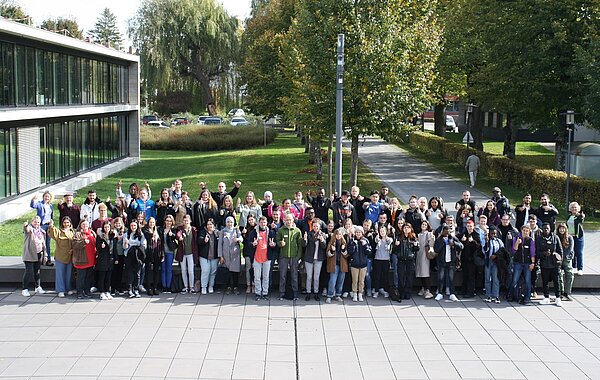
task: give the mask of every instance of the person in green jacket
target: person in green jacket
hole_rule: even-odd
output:
[[[284,300],[285,294],[288,266],[290,269],[294,301],[298,299],[298,262],[302,253],[302,235],[300,230],[294,225],[294,216],[290,213],[286,213],[284,217],[285,225],[278,230],[276,237],[277,246],[280,247],[280,255],[278,260],[280,277],[279,288],[280,295],[279,300]]]

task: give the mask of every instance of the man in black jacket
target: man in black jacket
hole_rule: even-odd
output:
[[[523,203],[516,206],[515,211],[516,217],[515,228],[520,230],[522,226],[528,222],[529,215],[536,214],[532,208],[531,202],[532,198],[530,193],[526,193],[523,198]]]
[[[544,298],[539,304],[545,305],[550,304],[549,293],[549,281],[552,280],[556,298],[556,305],[561,307],[560,290],[558,280],[559,270],[563,252],[561,244],[557,237],[552,231],[549,223],[543,223],[542,228],[542,232],[535,241],[536,247],[536,255],[540,263],[542,278]]]
[[[550,200],[548,195],[544,193],[541,196],[540,201],[540,205],[535,213],[538,219],[538,225],[543,225],[543,223],[549,223],[551,231],[555,231],[556,217],[559,213],[556,207],[550,203]]]
[[[458,237],[461,242],[464,246],[461,256],[461,264],[463,275],[463,298],[472,298],[475,294],[475,282],[476,270],[475,259],[476,255],[480,255],[482,251],[481,240],[479,234],[475,230],[474,221],[469,220],[466,226],[466,230],[464,234],[459,234]]]

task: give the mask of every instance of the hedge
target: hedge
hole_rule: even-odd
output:
[[[479,151],[475,151],[481,162],[480,173],[493,178],[499,178],[504,183],[526,190],[534,195],[546,193],[558,203],[565,204],[566,180],[566,173],[559,171],[539,169],[519,163],[504,156],[491,154]],[[436,154],[462,165],[467,161],[465,145],[453,143],[442,137],[428,133],[416,131],[410,134],[410,144],[419,151]],[[570,199],[575,200],[581,204],[588,210],[600,210],[600,182],[571,175],[570,186]]]
[[[252,148],[264,145],[264,128],[255,126],[214,126],[190,125],[188,126],[177,126],[170,128],[156,128],[141,126],[140,138],[142,149],[156,150],[177,150],[200,151],[231,150]],[[273,142],[277,136],[277,132],[267,127],[267,143]]]

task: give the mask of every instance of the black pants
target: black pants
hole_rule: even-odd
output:
[[[374,292],[382,288],[387,291],[389,287],[389,276],[390,264],[389,260],[378,260],[373,260],[372,281],[372,288]]]
[[[149,290],[155,290],[161,286],[161,266],[160,261],[158,264],[156,263],[147,262],[145,266],[145,278],[146,288]]]
[[[397,267],[398,273],[398,289],[400,297],[410,297],[412,287],[413,287],[415,275],[415,260],[403,260],[399,259]]]
[[[430,290],[431,286],[430,277],[420,277],[418,279],[421,285],[421,287],[426,288],[424,289]]]
[[[125,256],[118,256],[118,260],[116,262],[113,267],[111,278],[111,287],[113,291],[119,291],[119,292],[123,290],[123,273],[125,261]]]
[[[97,280],[97,284],[98,290],[102,293],[109,292],[110,288],[112,272],[113,271],[110,270],[106,271],[96,271]]]
[[[229,270],[228,273],[226,285],[228,287],[237,288],[239,284],[239,272],[233,272]]]
[[[140,283],[140,278],[141,264],[138,260],[135,254],[127,255],[126,268],[128,277],[127,282],[130,291],[137,291]]]
[[[532,293],[535,292],[536,292],[536,283],[538,278],[540,274],[540,267],[538,263],[536,263],[536,264],[531,272],[531,289]]]
[[[27,289],[30,282],[33,277],[34,283],[34,287],[36,288],[40,286],[40,277],[41,253],[38,253],[38,261],[34,262],[24,262],[25,266],[25,271],[23,277],[23,289]]]
[[[475,279],[477,268],[473,261],[463,261],[462,265],[463,281],[463,295],[472,297],[474,294]]]
[[[549,297],[549,283],[552,279],[555,296],[560,299],[560,288],[558,282],[559,268],[541,268],[541,272],[543,288],[544,297],[547,298]]]
[[[90,289],[94,280],[94,271],[93,267],[82,269],[77,269],[77,276],[76,285],[77,293],[81,295],[82,294],[90,294]]]

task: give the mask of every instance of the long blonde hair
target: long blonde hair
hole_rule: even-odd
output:
[[[336,236],[337,234],[341,234],[341,245],[346,245],[346,241],[344,237],[344,235],[345,229],[341,227],[337,229],[336,229],[332,235],[328,243],[327,247],[327,251],[331,251],[331,247],[335,247],[337,241]]]

